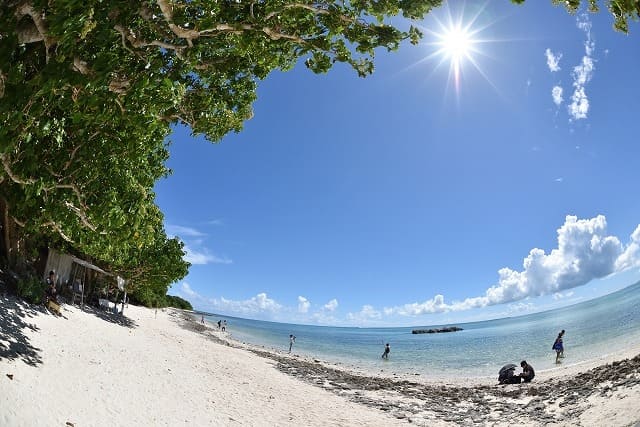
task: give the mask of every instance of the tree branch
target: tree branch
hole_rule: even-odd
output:
[[[23,179],[14,174],[11,168],[6,154],[2,153],[0,156],[0,160],[2,164],[5,171],[11,180],[15,183],[23,185],[28,185],[33,184],[37,181],[32,178],[27,179]]]

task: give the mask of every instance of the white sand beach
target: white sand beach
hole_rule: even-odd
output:
[[[578,397],[571,400],[571,390],[554,397],[554,377],[570,378],[593,366],[588,364],[564,368],[554,372],[540,372],[534,394],[530,385],[497,386],[490,378],[465,388],[458,385],[392,383],[390,379],[353,377],[348,373],[326,373],[316,376],[303,374],[306,368],[327,372],[322,364],[298,360],[290,355],[291,366],[278,360],[284,356],[265,357],[236,345],[227,345],[217,339],[222,333],[200,327],[194,321],[190,327],[181,312],[170,309],[158,311],[132,306],[125,309],[125,318],[88,308],[84,312],[77,307],[63,305],[63,318],[7,297],[0,298],[0,426],[171,426],[182,425],[205,426],[331,426],[456,425],[474,423],[478,425],[543,425],[628,426],[640,422],[640,373],[634,364],[624,376],[575,389]],[[503,415],[512,405],[520,416],[515,420]],[[477,406],[478,395],[484,395],[482,405]],[[584,387],[602,387],[592,393]],[[640,353],[637,349],[630,349],[629,356]],[[612,360],[596,360],[594,364],[602,364]]]

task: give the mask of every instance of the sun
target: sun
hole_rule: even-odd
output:
[[[484,54],[480,48],[482,44],[489,41],[480,38],[479,34],[489,26],[479,26],[478,21],[485,9],[482,5],[471,17],[465,18],[464,8],[454,18],[450,9],[446,9],[445,21],[434,16],[432,23],[436,28],[423,28],[430,36],[430,40],[426,44],[432,47],[432,51],[425,59],[439,58],[438,67],[445,63],[449,63],[449,81],[453,83],[457,94],[459,95],[462,76],[465,65],[470,65],[488,80],[480,68],[477,57]]]
[[[452,62],[459,62],[466,58],[470,59],[470,56],[473,51],[473,45],[476,42],[470,32],[465,28],[463,28],[457,24],[446,29],[445,32],[440,35],[440,41],[435,43],[439,45],[442,53],[449,57]]]

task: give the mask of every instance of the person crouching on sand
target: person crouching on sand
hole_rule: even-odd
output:
[[[388,358],[390,351],[390,346],[388,342],[385,346],[384,351],[381,357],[384,359],[388,359]]]
[[[520,375],[520,376],[523,380],[526,383],[531,382],[531,380],[535,377],[535,373],[534,368],[530,365],[524,360],[520,364],[523,370],[523,371]]]

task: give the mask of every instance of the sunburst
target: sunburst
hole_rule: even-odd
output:
[[[481,69],[477,59],[478,55],[485,55],[480,46],[490,40],[481,39],[480,34],[488,26],[479,26],[477,21],[485,7],[481,7],[470,19],[465,18],[464,8],[454,17],[450,9],[446,9],[447,13],[444,21],[434,16],[437,29],[422,28],[432,37],[432,41],[425,43],[435,49],[424,59],[440,58],[438,66],[448,62],[449,66],[449,81],[454,83],[456,94],[460,94],[461,82],[465,65],[469,64],[486,79],[489,83],[493,85]]]

